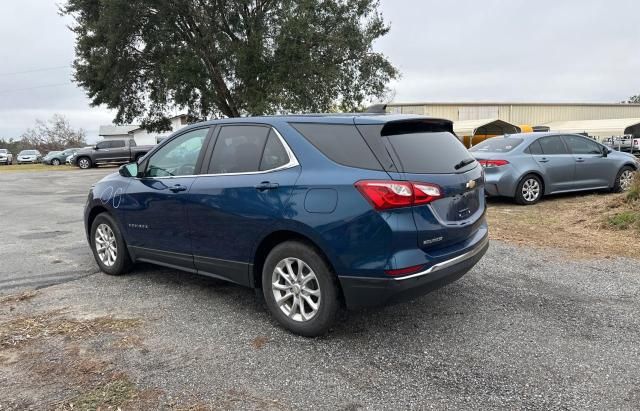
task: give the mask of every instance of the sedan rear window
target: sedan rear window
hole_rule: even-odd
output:
[[[503,138],[499,137],[495,137],[486,140],[472,147],[469,151],[474,152],[491,152],[502,153],[511,151],[523,142],[523,139],[519,138],[511,137],[507,137]]]
[[[448,132],[416,132],[418,133],[386,135],[386,137],[401,164],[403,172],[420,174],[425,173],[452,173],[463,172],[474,167],[475,162],[461,142],[452,134]]]

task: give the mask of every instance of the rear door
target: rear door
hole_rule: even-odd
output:
[[[266,125],[233,124],[219,127],[216,138],[212,142],[213,148],[204,161],[205,174],[198,177],[190,189],[188,211],[195,265],[199,272],[228,280],[243,285],[251,285],[249,272],[254,250],[258,240],[277,220],[292,213],[288,201],[293,187],[300,173],[298,162],[282,137],[276,130]]]
[[[418,235],[418,245],[426,251],[444,247],[467,240],[475,234],[482,224],[485,210],[484,182],[482,168],[461,143],[446,127],[423,120],[389,122],[380,130],[380,138],[398,169],[400,179],[418,183],[435,184],[440,188],[443,197],[428,204],[413,207],[413,213]],[[395,179],[394,173],[389,174]]]
[[[547,193],[577,189],[579,186],[575,180],[575,160],[560,136],[546,136],[539,139],[532,143],[529,150],[535,160],[539,165],[544,174]]]
[[[615,164],[605,157],[603,157],[603,147],[597,143],[593,141],[583,137],[575,135],[566,135],[562,137],[570,150],[573,156],[575,163],[575,180],[578,188],[594,188],[607,187],[611,179],[611,175],[616,173]]]

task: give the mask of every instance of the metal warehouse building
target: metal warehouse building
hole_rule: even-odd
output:
[[[536,126],[554,122],[565,121],[640,118],[640,104],[612,104],[590,103],[510,103],[392,103],[387,106],[387,111],[393,113],[416,114],[449,119],[455,122],[484,119],[498,119],[511,124]]]

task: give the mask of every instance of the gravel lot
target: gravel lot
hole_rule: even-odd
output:
[[[0,337],[6,338],[16,319],[30,318],[33,342],[0,347],[0,409],[64,408],[106,382],[124,378],[135,387],[135,394],[127,396],[122,409],[155,407],[182,409],[294,409],[313,406],[323,409],[496,408],[638,409],[640,400],[640,261],[623,259],[572,261],[550,250],[525,249],[494,240],[486,257],[464,279],[419,300],[386,308],[345,314],[331,334],[317,340],[294,336],[277,327],[252,291],[188,274],[144,265],[131,274],[117,279],[97,273],[83,235],[81,212],[88,186],[111,170],[52,174],[0,174],[0,217],[3,240],[0,244],[0,296],[41,287],[36,295],[0,303]],[[140,326],[128,332],[57,333],[34,337],[32,316],[48,314],[81,320],[103,316],[140,320]]]

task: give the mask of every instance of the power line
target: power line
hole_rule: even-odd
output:
[[[9,94],[9,93],[26,91],[45,88],[49,88],[73,85],[73,83],[60,83],[56,84],[53,84],[36,86],[23,88],[6,90],[0,90],[0,95]]]
[[[48,71],[57,70],[65,68],[69,68],[72,66],[68,65],[63,65],[65,66],[58,66],[43,68],[33,69],[21,71],[14,72],[0,73],[0,76],[7,76],[23,74],[41,72]]]

